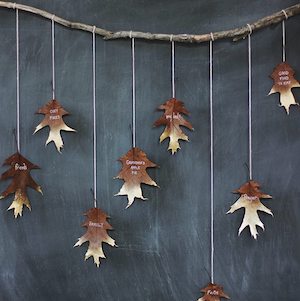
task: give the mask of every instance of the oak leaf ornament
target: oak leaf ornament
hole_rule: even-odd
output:
[[[124,183],[119,192],[114,196],[123,195],[127,195],[128,201],[127,208],[133,204],[136,197],[143,200],[148,200],[143,195],[142,191],[141,184],[145,184],[158,187],[155,181],[152,180],[148,174],[146,168],[153,168],[158,166],[149,160],[145,152],[143,152],[140,148],[135,147],[130,150],[123,156],[119,160],[122,164],[122,168],[117,177],[115,178],[124,180]]]
[[[261,203],[260,199],[271,199],[273,196],[260,192],[260,185],[257,181],[250,180],[243,185],[237,190],[234,191],[234,193],[240,194],[240,198],[232,205],[230,209],[227,213],[232,213],[239,209],[244,208],[245,212],[241,226],[240,226],[238,234],[240,235],[243,230],[249,225],[251,236],[256,240],[258,234],[256,225],[264,230],[264,225],[260,219],[257,211],[261,211],[273,216],[271,210]]]
[[[39,167],[28,160],[24,157],[18,152],[5,159],[4,165],[9,165],[10,167],[7,171],[2,174],[0,180],[6,180],[12,177],[12,181],[5,191],[0,194],[0,199],[2,199],[13,193],[15,194],[13,201],[8,209],[9,210],[13,209],[15,218],[22,215],[24,204],[31,211],[31,206],[27,194],[27,187],[31,188],[42,194],[41,186],[38,185],[32,178],[30,174],[31,170],[35,169],[39,169]]]
[[[97,267],[101,266],[100,265],[100,258],[106,258],[102,248],[102,243],[106,243],[113,247],[116,246],[115,240],[109,236],[107,231],[113,229],[111,225],[109,224],[107,220],[109,217],[105,212],[98,208],[91,208],[85,213],[86,219],[82,226],[86,228],[87,230],[85,234],[79,238],[74,247],[80,246],[86,242],[90,243],[89,244],[87,251],[85,255],[85,261],[92,256]]]
[[[293,105],[299,105],[296,101],[294,96],[292,92],[292,88],[298,88],[300,87],[300,83],[296,80],[294,76],[295,72],[294,71],[288,63],[284,62],[283,62],[278,65],[275,68],[271,75],[271,77],[274,81],[274,85],[269,93],[269,95],[275,93],[280,93],[280,106],[284,107],[287,113],[288,114],[289,114],[290,106]]]
[[[182,130],[179,126],[183,126],[191,130],[194,130],[192,124],[185,119],[182,115],[188,115],[189,113],[185,107],[183,102],[175,98],[171,98],[163,104],[158,107],[158,110],[163,110],[164,112],[162,116],[157,120],[155,121],[154,125],[155,127],[163,125],[165,126],[165,130],[160,137],[160,143],[169,137],[169,143],[168,150],[171,150],[171,154],[175,154],[180,147],[179,140],[189,141],[188,137]]]
[[[70,114],[60,105],[60,104],[56,99],[51,100],[45,105],[39,109],[36,113],[39,114],[44,114],[45,116],[41,123],[35,128],[34,134],[48,125],[50,129],[48,138],[45,145],[53,141],[57,149],[57,151],[61,153],[61,149],[63,148],[63,142],[60,131],[76,132],[76,130],[66,125],[62,117]]]
[[[202,297],[197,300],[198,301],[220,301],[220,298],[230,299],[228,295],[224,293],[223,288],[223,287],[217,284],[209,283],[206,287],[201,290],[204,294]]]

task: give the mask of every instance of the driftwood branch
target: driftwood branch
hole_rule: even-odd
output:
[[[94,30],[96,34],[102,36],[104,40],[134,38],[148,40],[169,41],[171,40],[182,43],[200,43],[209,41],[213,38],[214,40],[229,39],[236,41],[245,37],[248,35],[250,30],[248,25],[230,30],[203,34],[168,34],[132,31],[120,31],[114,32],[91,25],[69,21],[46,11],[30,6],[9,2],[0,1],[0,7],[12,9],[17,9],[21,11],[25,11],[42,17],[51,20],[53,19],[56,23],[69,28],[90,32]],[[253,32],[278,23],[287,18],[300,14],[300,3],[260,19],[253,23],[249,23]]]

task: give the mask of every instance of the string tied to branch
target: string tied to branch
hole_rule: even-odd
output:
[[[96,46],[95,31],[96,27],[94,25],[92,35],[92,76],[93,96],[93,100],[92,98],[93,106],[93,184],[94,188],[93,190],[94,206],[96,209],[97,205],[97,144],[96,119]]]
[[[282,11],[284,15],[286,20],[288,19],[288,16],[285,10],[283,9]]]
[[[282,20],[282,61],[285,62],[286,60],[286,35],[285,22],[288,18],[288,16],[285,10],[283,9],[282,11],[285,17],[286,18]]]
[[[252,180],[252,62],[251,51],[252,53],[251,44],[251,36],[252,30],[251,25],[247,24],[251,30],[248,35],[248,125],[249,153],[249,179]]]
[[[248,23],[247,22],[247,26],[249,30],[249,34],[250,36],[253,32],[252,26]]]
[[[135,80],[136,82],[135,75],[135,38],[132,37],[132,31],[130,31],[131,46],[132,62],[132,147],[135,148],[136,146],[136,85]]]
[[[55,20],[55,16],[53,13],[51,20],[51,32],[52,56],[52,97],[54,100],[56,96],[55,89],[55,23],[54,18]]]
[[[19,37],[19,11],[20,10],[16,9],[16,131],[17,139],[16,137],[17,143],[17,147],[19,153],[20,151],[20,62]]]
[[[171,47],[171,74],[172,90],[172,98],[175,98],[175,43],[173,39],[173,33],[170,37]]]
[[[211,39],[209,43],[209,92],[210,114],[210,207],[211,220],[210,227],[211,252],[210,264],[211,270],[211,283],[214,283],[214,133],[213,110],[213,44],[214,38],[211,32]]]

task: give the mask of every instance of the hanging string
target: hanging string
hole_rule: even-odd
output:
[[[96,137],[97,139],[96,130],[96,47],[95,32],[96,28],[94,25],[92,35],[92,52],[93,78],[92,80],[93,84],[93,184],[94,190],[93,188],[94,206],[96,209],[97,205],[97,142]]]
[[[16,9],[16,133],[17,147],[19,153],[20,151],[20,72],[19,53],[19,11],[20,10]]]
[[[286,60],[286,35],[285,24],[285,20],[282,20],[282,61],[285,62]],[[288,16],[285,10],[282,10],[282,11],[285,16],[286,20],[288,19]]]
[[[52,16],[51,25],[51,29],[52,47],[52,99],[55,99],[55,20],[54,22],[55,15]]]
[[[211,283],[214,283],[214,144],[213,109],[213,44],[214,38],[211,32],[211,39],[209,43],[209,88],[210,110],[210,193],[211,215],[211,232],[210,230],[211,236]]]
[[[252,180],[252,67],[251,46],[251,39],[252,29],[249,23],[246,25],[249,27],[248,42],[248,128],[249,148],[249,179]]]
[[[135,38],[132,38],[132,30],[130,33],[131,44],[132,52],[132,147],[135,148],[136,146],[136,97],[135,78]]]
[[[173,40],[173,36],[172,34],[170,38],[171,46],[171,71],[172,87],[172,98],[175,98],[175,42]]]

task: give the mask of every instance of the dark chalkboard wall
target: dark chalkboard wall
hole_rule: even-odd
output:
[[[44,197],[33,191],[29,192],[32,205],[32,213],[25,209],[23,217],[15,220],[11,211],[6,211],[11,199],[2,200],[0,207],[0,301],[54,300],[157,301],[193,301],[201,296],[199,289],[207,284],[210,258],[209,147],[209,114],[208,45],[176,45],[176,85],[178,98],[184,101],[191,114],[189,119],[196,129],[189,134],[190,143],[182,143],[182,149],[172,157],[167,151],[167,142],[159,146],[158,139],[163,128],[152,129],[152,124],[160,115],[154,109],[171,96],[170,68],[170,47],[168,43],[136,41],[137,111],[137,143],[160,168],[149,172],[161,188],[143,187],[147,202],[136,201],[130,209],[124,211],[127,197],[113,197],[122,185],[121,181],[113,180],[121,166],[116,160],[130,148],[131,96],[131,53],[129,40],[104,42],[97,37],[97,105],[99,206],[109,214],[115,231],[111,233],[120,248],[103,247],[107,256],[98,270],[92,260],[83,261],[86,246],[73,249],[74,242],[85,232],[80,226],[83,221],[82,213],[92,206],[90,190],[92,183],[92,79],[91,34],[56,26],[56,52],[57,98],[72,115],[65,118],[67,123],[78,130],[77,134],[63,133],[65,147],[62,154],[57,153],[53,144],[43,147],[49,131],[45,129],[32,137],[32,133],[42,117],[33,113],[51,98],[51,22],[33,15],[20,12],[21,110],[21,153],[42,168],[31,174],[43,186]],[[281,25],[275,25],[252,35],[253,51],[253,144],[254,178],[262,183],[264,191],[273,195],[273,199],[265,202],[275,216],[260,214],[266,229],[255,242],[246,229],[239,238],[237,232],[243,216],[242,210],[230,216],[224,214],[238,197],[230,193],[246,180],[245,164],[248,154],[247,123],[247,42],[218,41],[214,45],[215,172],[215,281],[222,284],[233,301],[265,300],[269,301],[296,300],[300,293],[300,221],[300,171],[300,108],[292,107],[289,117],[278,105],[278,95],[266,97],[273,83],[268,76],[281,60]],[[225,1],[179,1],[54,0],[50,1],[24,0],[23,4],[35,6],[65,18],[115,30],[136,30],[172,33],[202,33],[238,27],[293,4],[294,0],[252,1],[229,0]],[[0,9],[0,71],[1,131],[0,156],[1,162],[16,150],[12,131],[15,126],[16,73],[15,46],[15,15],[13,10]],[[299,16],[287,21],[287,59],[300,79]],[[5,189],[9,182],[1,182],[1,190]],[[294,90],[295,94],[300,102],[300,91]]]

